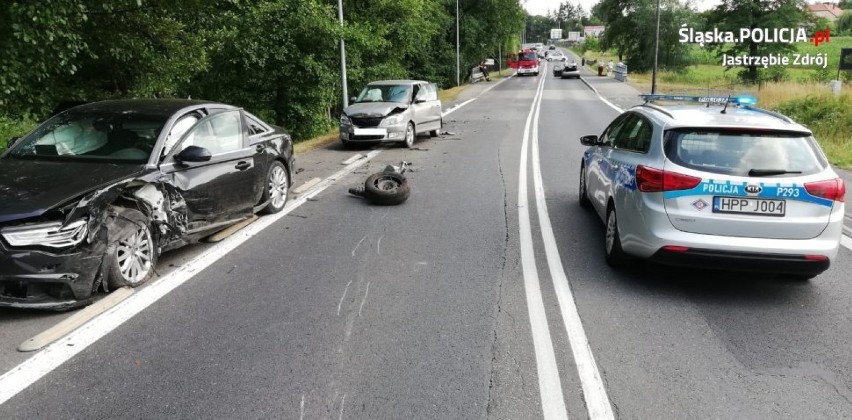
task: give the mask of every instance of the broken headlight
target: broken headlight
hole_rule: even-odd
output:
[[[399,114],[395,115],[389,116],[383,119],[380,124],[380,127],[385,127],[401,125],[403,121],[403,116],[402,114]]]
[[[88,222],[84,219],[83,218],[63,226],[61,222],[54,222],[3,228],[0,233],[10,246],[42,246],[54,248],[62,248],[76,245],[82,242],[86,238]]]
[[[343,125],[351,125],[351,122],[348,116],[344,114],[345,115],[341,115],[340,120],[340,124]]]

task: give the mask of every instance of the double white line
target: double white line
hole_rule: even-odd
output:
[[[527,164],[530,139],[532,139],[532,166],[535,196],[539,225],[549,268],[564,324],[577,368],[589,417],[593,420],[614,418],[610,403],[580,319],[576,305],[564,271],[547,209],[541,173],[538,142],[538,125],[541,102],[546,77],[541,77],[525,127],[521,150],[518,198],[521,257],[527,303],[532,331],[543,414],[546,419],[567,419],[567,411],[564,401],[561,383],[541,293],[532,235],[527,185]]]

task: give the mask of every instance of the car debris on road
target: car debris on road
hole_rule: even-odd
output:
[[[349,189],[349,193],[354,195],[363,197],[372,204],[381,205],[397,205],[402,203],[407,200],[410,194],[410,187],[407,179],[404,175],[405,171],[410,171],[411,162],[402,161],[399,166],[387,165],[384,170],[370,175],[365,181],[363,188],[354,187]]]

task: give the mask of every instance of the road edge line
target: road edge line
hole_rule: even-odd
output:
[[[615,105],[601,95],[597,89],[595,88],[581,76],[580,80],[596,94],[601,101],[615,110],[620,113],[624,112],[623,109]]]
[[[847,236],[845,235],[841,235],[841,245],[845,247],[850,250],[852,250],[852,237]]]

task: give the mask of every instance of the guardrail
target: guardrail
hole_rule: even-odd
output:
[[[471,82],[475,83],[476,82],[483,80],[485,77],[484,73],[481,70],[479,66],[474,66],[471,70]]]
[[[619,63],[615,67],[614,71],[614,75],[615,79],[621,81],[621,82],[625,82],[627,78],[627,71],[628,73],[627,65]]]

